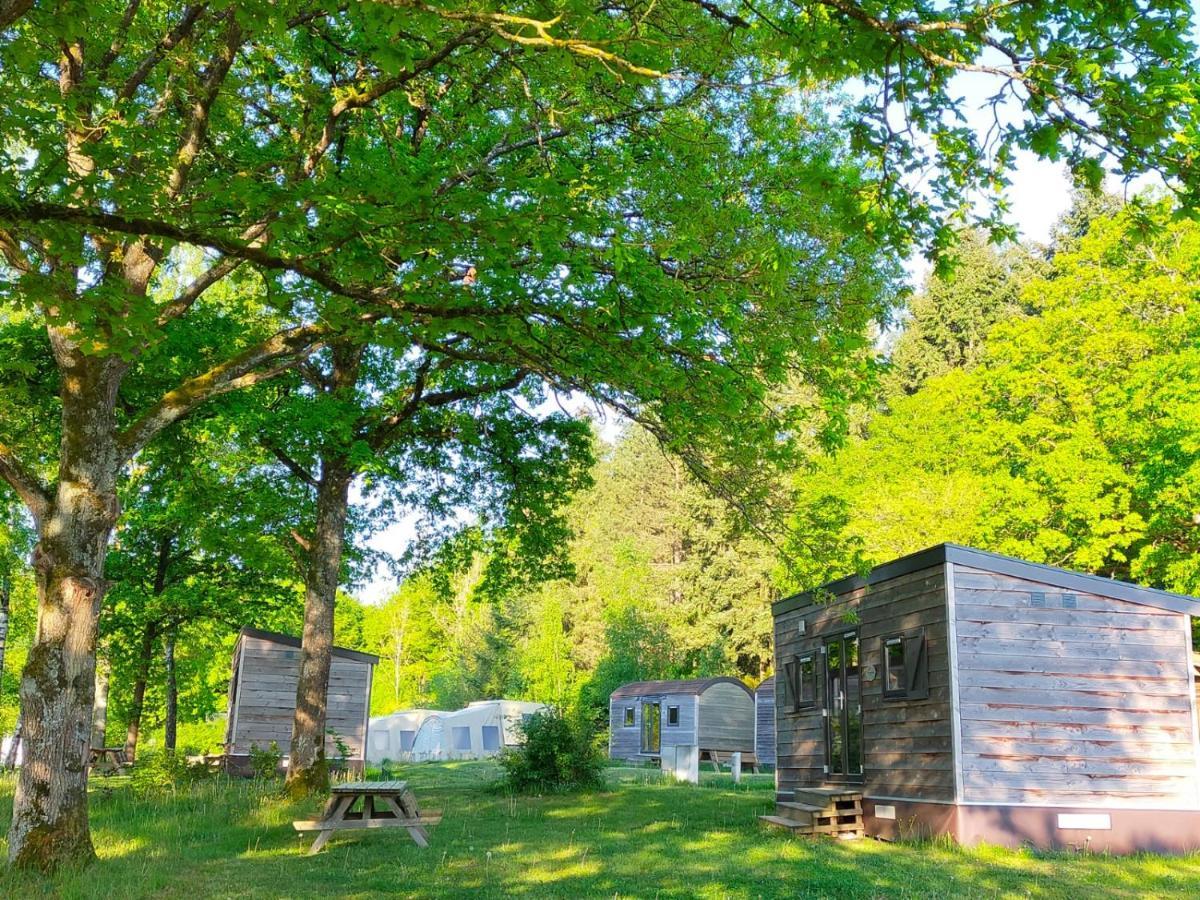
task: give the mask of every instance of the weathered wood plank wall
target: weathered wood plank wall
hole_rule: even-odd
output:
[[[760,684],[755,692],[756,723],[755,736],[755,757],[760,764],[774,765],[776,761],[775,696],[776,677],[772,676]]]
[[[958,565],[954,569],[954,605],[958,638],[963,796],[965,802],[1160,808],[1195,807],[1200,797],[1194,741],[1189,618],[1181,614]]]
[[[706,750],[754,752],[755,707],[753,697],[748,689],[728,682],[714,684],[703,691],[699,698],[699,725],[697,739],[699,747]]]
[[[231,720],[230,754],[248,754],[252,743],[264,749],[274,740],[286,753],[291,737],[301,650],[264,639],[243,635],[241,661],[237,671],[232,704],[236,718]],[[327,713],[327,728],[333,730],[350,748],[350,759],[362,759],[366,736],[366,719],[371,666],[367,663],[334,656],[331,666]],[[331,734],[327,738],[326,753],[331,756],[338,752]]]
[[[643,696],[610,699],[610,759],[643,760],[664,755],[673,760],[676,745],[697,745],[697,697],[693,694],[650,694]],[[660,753],[641,754],[642,702],[657,702],[661,703]],[[672,706],[679,706],[679,724],[675,726],[668,725],[668,708]],[[634,725],[630,727],[623,726],[625,707],[634,707]]]

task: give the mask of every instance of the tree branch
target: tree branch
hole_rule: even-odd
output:
[[[33,0],[0,0],[0,29],[4,29],[14,23],[33,7]]]
[[[123,432],[119,439],[119,445],[125,457],[130,457],[163,429],[184,417],[201,404],[215,397],[271,379],[294,367],[298,362],[322,347],[329,333],[326,327],[313,325],[294,328],[279,332],[204,373],[186,381],[162,397]]]
[[[9,484],[39,523],[43,520],[50,508],[51,502],[48,490],[34,474],[26,468],[12,449],[0,443],[0,477]]]
[[[270,452],[299,480],[314,490],[318,488],[318,480],[304,467],[296,461],[282,449],[267,439],[260,439],[262,446]]]
[[[191,34],[196,23],[206,8],[206,4],[200,3],[186,7],[180,20],[155,46],[143,59],[122,86],[117,95],[120,100],[128,100],[145,81],[151,72],[167,54]]]

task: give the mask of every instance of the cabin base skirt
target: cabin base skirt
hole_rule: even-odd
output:
[[[868,835],[886,840],[906,840],[946,835],[963,845],[986,843],[1009,847],[1033,846],[1038,848],[1102,852],[1121,854],[1140,852],[1179,854],[1200,850],[1200,810],[1149,810],[1143,809],[960,805],[874,798],[864,798],[864,829]]]

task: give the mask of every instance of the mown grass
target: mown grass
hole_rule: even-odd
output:
[[[309,839],[295,836],[289,821],[311,815],[320,803],[290,804],[273,787],[245,782],[212,781],[184,790],[145,795],[117,780],[95,779],[90,802],[99,862],[82,872],[64,872],[50,879],[0,870],[1,897],[123,898],[461,896],[582,897],[1014,897],[1063,898],[1200,896],[1200,856],[1177,858],[1039,854],[984,848],[961,850],[943,842],[891,845],[869,840],[842,842],[804,839],[759,827],[754,818],[771,807],[771,778],[752,777],[735,789],[726,776],[705,773],[701,787],[673,785],[643,769],[608,769],[611,791],[583,796],[509,797],[492,787],[498,770],[486,763],[412,765],[395,774],[412,781],[424,806],[446,812],[428,850],[417,849],[402,832],[380,831],[335,837],[324,853],[310,859],[304,855]],[[0,824],[6,828],[11,807],[12,782],[0,782]]]

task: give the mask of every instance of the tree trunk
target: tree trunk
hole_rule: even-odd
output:
[[[332,656],[335,598],[339,582],[350,486],[353,475],[343,460],[327,460],[323,462],[317,497],[315,534],[310,546],[305,582],[305,610],[300,670],[286,786],[293,797],[328,790],[329,783],[325,749],[326,702]]]
[[[10,614],[11,584],[7,573],[0,573],[0,698],[2,698],[3,690],[3,679]]]
[[[175,634],[173,629],[167,632],[165,640],[164,657],[166,673],[166,710],[164,730],[164,748],[170,754],[176,747],[177,709],[177,691],[175,661]]]
[[[119,512],[116,487],[121,458],[116,439],[115,400],[124,365],[116,360],[86,359],[62,332],[50,331],[62,374],[62,422],[58,482],[38,526],[39,541],[33,557],[38,593],[38,628],[20,683],[24,751],[9,834],[9,861],[13,866],[51,871],[65,864],[78,865],[95,859],[88,823],[87,777],[94,694],[96,625],[105,586],[103,570],[107,546]]]
[[[110,668],[106,660],[97,660],[95,691],[95,700],[93,710],[91,745],[94,748],[103,748],[106,744],[108,695]]]
[[[154,643],[157,635],[154,626],[147,626],[143,635],[138,659],[139,663],[138,671],[134,686],[128,723],[125,750],[126,757],[130,763],[135,760],[149,672],[153,654]]]

